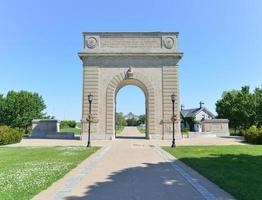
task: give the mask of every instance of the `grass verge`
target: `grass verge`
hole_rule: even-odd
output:
[[[116,134],[121,134],[121,133],[125,127],[123,126],[116,126]]]
[[[0,196],[2,200],[13,199],[25,200],[30,199],[41,191],[45,189],[57,180],[61,178],[72,169],[74,168],[82,161],[99,149],[96,147],[92,148],[78,147],[43,147],[0,147]]]
[[[76,136],[77,135],[80,135],[81,129],[75,128],[71,128],[67,127],[69,128],[64,128],[60,129],[60,132],[74,132]]]
[[[172,148],[168,147],[164,147],[162,148],[171,154],[206,177],[210,180],[218,185],[226,191],[232,194],[236,198],[240,200],[258,200],[262,199],[262,169],[262,145],[241,145],[237,146],[192,146]]]
[[[145,134],[145,128],[137,127],[138,130],[141,134]]]

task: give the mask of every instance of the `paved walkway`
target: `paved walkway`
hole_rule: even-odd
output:
[[[170,155],[164,152],[156,145],[152,145],[148,140],[132,139],[118,139],[109,142],[98,152],[85,161],[60,180],[55,183],[46,190],[37,195],[34,199],[51,199],[82,200],[86,199],[91,200],[167,200],[176,199],[180,200],[221,199],[234,199],[229,195],[215,185],[178,161],[174,160]],[[136,128],[126,128],[124,134],[139,134]]]
[[[145,139],[146,137],[144,132],[144,134],[140,133],[136,127],[125,127],[121,133],[117,135],[117,137],[115,138],[120,139]]]
[[[133,140],[141,145],[146,144],[146,145],[167,146],[171,145],[171,140],[153,140],[143,139],[144,134],[139,133],[135,127],[126,127],[123,133],[119,134],[124,138],[118,138],[115,140],[92,140],[91,142],[93,146],[102,146],[115,144],[119,139],[121,142],[125,139],[132,139],[132,137],[139,138],[141,139]],[[199,137],[187,138],[176,140],[176,144],[179,146],[202,145],[244,145],[246,144],[241,142],[243,142],[243,137],[234,136],[232,137],[209,137],[207,136],[203,137]],[[34,146],[85,146],[87,141],[79,140],[72,140],[50,139],[33,139],[27,138],[29,139],[23,139],[20,143],[8,145],[9,146],[17,147]]]

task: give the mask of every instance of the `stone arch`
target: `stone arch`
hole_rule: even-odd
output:
[[[121,72],[113,77],[109,83],[106,90],[106,122],[105,131],[108,137],[110,136],[114,137],[115,129],[115,101],[116,95],[119,90],[126,85],[133,85],[137,86],[142,89],[145,95],[146,102],[147,116],[147,137],[149,137],[149,134],[155,133],[155,100],[154,89],[150,81],[142,74],[138,72],[134,72],[132,78],[127,78],[126,74],[125,72]]]

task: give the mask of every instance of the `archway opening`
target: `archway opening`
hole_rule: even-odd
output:
[[[148,138],[147,129],[147,97],[145,89],[139,86],[130,83],[126,83],[119,86],[116,92],[115,101],[116,105],[115,106],[115,138]]]

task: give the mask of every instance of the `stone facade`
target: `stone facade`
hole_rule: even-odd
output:
[[[39,133],[43,132],[44,133],[48,133],[59,132],[60,130],[60,122],[58,120],[52,119],[34,119],[32,122],[32,131],[33,135],[35,133]]]
[[[32,132],[31,137],[33,138],[60,139],[74,139],[74,133],[68,132],[60,132],[60,123],[58,120],[54,119],[34,119],[32,122]]]
[[[127,85],[136,85],[142,89],[146,97],[147,131],[146,136],[149,138],[164,139],[171,138],[172,128],[172,124],[171,120],[172,114],[172,107],[171,94],[176,94],[175,112],[179,119],[180,106],[179,83],[179,70],[178,63],[183,55],[178,49],[178,32],[119,32],[115,33],[103,32],[84,32],[84,49],[78,54],[83,63],[83,93],[82,116],[82,139],[87,139],[88,125],[86,119],[89,113],[88,100],[88,94],[92,94],[94,98],[92,104],[92,111],[95,121],[91,126],[91,138],[96,139],[113,139],[115,135],[115,99],[118,91],[123,87]],[[180,138],[180,125],[176,122],[176,135]]]
[[[229,120],[227,119],[205,119],[207,120],[203,120],[201,124],[202,124],[202,131],[205,132],[209,132],[214,133],[218,136],[229,136],[229,128],[228,123],[229,125]]]

